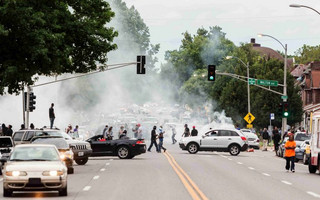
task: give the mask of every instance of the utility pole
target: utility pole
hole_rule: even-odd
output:
[[[248,98],[248,113],[251,113],[250,98],[250,91],[249,76],[249,61],[247,64],[247,86],[248,96],[247,94]]]

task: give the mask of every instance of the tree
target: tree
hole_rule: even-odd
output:
[[[98,63],[105,63],[107,60],[107,53],[117,48],[116,44],[113,44],[113,39],[119,34],[111,27],[106,27],[106,23],[108,23],[114,15],[108,3],[102,0],[89,0],[85,1],[77,0],[24,1],[7,0],[9,1],[0,1],[0,91],[2,95],[7,87],[8,94],[17,93],[26,85],[32,85],[35,80],[34,75],[57,75],[65,73],[85,73],[97,69]]]
[[[305,64],[312,61],[319,61],[320,59],[320,45],[314,46],[302,45],[304,46],[300,48],[295,52],[296,56],[295,57],[296,63]]]

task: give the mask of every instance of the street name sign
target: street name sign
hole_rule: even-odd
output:
[[[281,96],[281,99],[288,99],[288,96]]]
[[[277,87],[278,85],[278,81],[270,80],[265,80],[257,79],[257,85],[269,86],[273,86]]]
[[[250,86],[251,85],[255,85],[256,83],[256,79],[249,78],[248,81]]]
[[[245,121],[249,124],[251,124],[255,119],[255,117],[250,113],[248,113],[244,118]]]

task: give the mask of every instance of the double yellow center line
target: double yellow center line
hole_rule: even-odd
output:
[[[208,199],[198,187],[191,179],[185,171],[180,167],[171,154],[166,151],[164,154],[168,160],[170,164],[182,182],[189,193],[193,199],[194,200],[208,200]]]

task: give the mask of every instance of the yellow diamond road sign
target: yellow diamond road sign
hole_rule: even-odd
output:
[[[254,121],[255,117],[250,113],[248,113],[244,118],[245,121],[249,124],[250,124]]]
[[[251,124],[247,124],[247,128],[253,128],[253,125]]]

